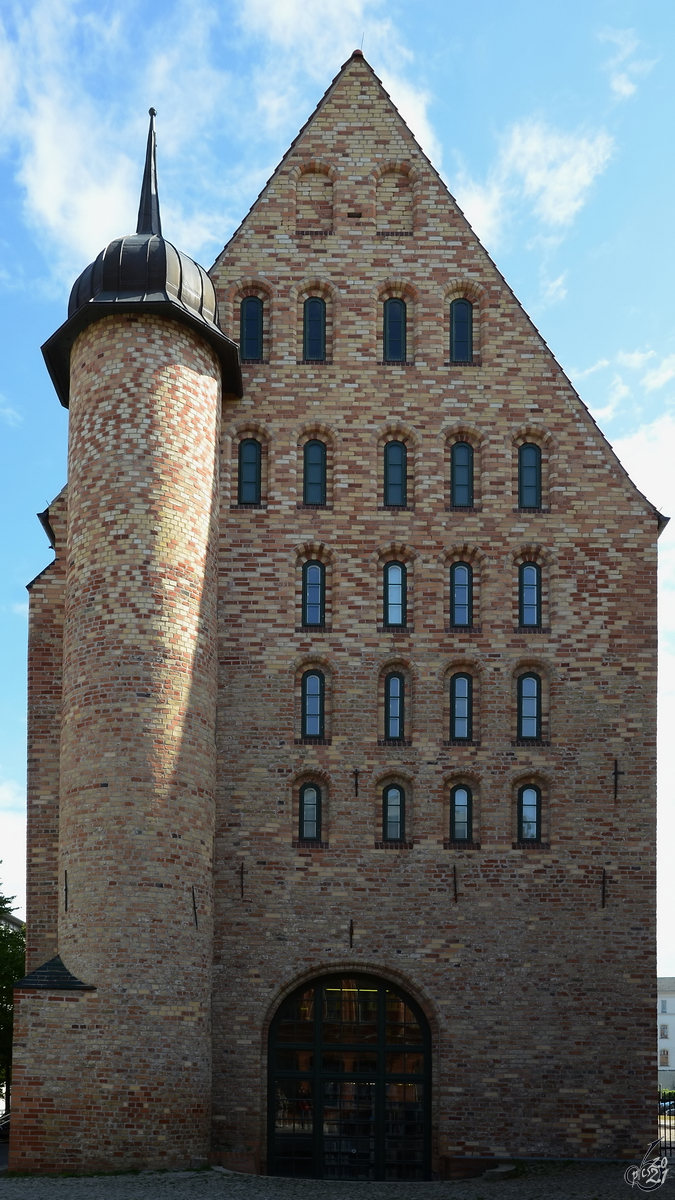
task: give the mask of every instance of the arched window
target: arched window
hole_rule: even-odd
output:
[[[307,626],[323,626],[325,622],[325,569],[324,564],[316,561],[310,561],[303,564],[302,575],[302,625]]]
[[[473,448],[468,442],[455,442],[451,450],[451,507],[469,508],[473,506],[474,474],[474,455]]]
[[[407,503],[407,448],[404,442],[398,441],[388,441],[384,447],[384,506],[399,507],[405,507]]]
[[[452,362],[471,362],[473,357],[473,319],[473,305],[463,297],[452,301],[450,308],[450,358]]]
[[[390,740],[403,740],[405,736],[404,722],[405,716],[404,702],[405,698],[404,694],[405,688],[404,678],[402,674],[396,672],[388,674],[385,678],[385,706],[384,710],[385,724],[385,739]]]
[[[541,627],[541,568],[537,563],[526,562],[519,565],[519,624],[524,627]]]
[[[401,841],[405,840],[405,796],[403,788],[398,785],[389,785],[383,789],[383,841]]]
[[[539,842],[541,838],[541,793],[539,788],[532,785],[521,787],[518,793],[518,841],[528,841]]]
[[[519,446],[518,462],[519,508],[541,509],[541,451],[538,445],[531,443],[525,443]]]
[[[240,308],[240,352],[242,360],[255,361],[262,361],[263,355],[263,302],[259,297],[249,296],[242,300]]]
[[[238,460],[238,504],[243,505],[259,505],[261,501],[261,444],[256,439],[246,438],[239,443]]]
[[[324,737],[324,697],[325,683],[323,674],[318,671],[307,671],[302,678],[302,738]]]
[[[454,626],[472,627],[473,619],[473,575],[472,568],[468,563],[456,562],[451,565],[450,623]]]
[[[541,682],[539,676],[533,673],[527,673],[518,678],[518,739],[535,740],[541,738]]]
[[[388,562],[384,568],[384,603],[383,624],[391,626],[405,626],[407,618],[407,574],[405,565],[398,562]]]
[[[383,358],[385,362],[406,362],[406,303],[402,299],[390,298],[385,301],[383,307]]]
[[[451,792],[450,815],[450,841],[472,841],[472,793],[469,787],[463,784],[453,787]]]
[[[303,316],[303,361],[324,361],[326,356],[326,303],[321,297],[311,297],[304,301]]]
[[[314,783],[306,783],[300,788],[299,797],[299,839],[305,841],[321,841],[321,789]]]
[[[313,439],[305,443],[303,453],[303,501],[304,505],[321,506],[326,505],[326,445],[322,441]]]
[[[452,676],[450,682],[450,740],[472,740],[473,694],[473,681],[471,676],[465,673],[457,673]]]

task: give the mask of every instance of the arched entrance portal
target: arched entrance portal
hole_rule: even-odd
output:
[[[376,977],[361,975],[323,977],[303,986],[283,1002],[272,1023],[269,1042],[269,1173],[286,1176],[363,1180],[424,1180],[430,1178],[430,1036],[428,1024],[418,1005],[400,989]]]

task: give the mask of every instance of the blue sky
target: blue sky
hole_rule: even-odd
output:
[[[209,267],[346,57],[363,41],[364,52],[639,486],[663,512],[675,515],[675,325],[673,314],[675,159],[671,148],[675,111],[675,7],[670,0],[508,0],[415,0],[323,0],[312,7],[303,0],[161,0],[4,0],[0,7],[0,451],[5,570],[0,581],[0,662],[0,890],[23,896],[21,839],[24,819],[26,585],[52,558],[35,515],[65,483],[67,422],[42,363],[39,346],[63,320],[72,280],[111,238],[134,229],[149,105],[158,109],[158,155],[164,232]],[[675,871],[667,872],[675,834],[675,739],[669,736],[675,714],[675,521],[661,538],[661,871],[659,972],[675,976]]]

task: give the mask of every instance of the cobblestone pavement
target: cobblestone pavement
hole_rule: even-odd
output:
[[[149,1173],[137,1175],[72,1177],[10,1177],[0,1174],[0,1200],[120,1200],[499,1200],[619,1200],[642,1194],[628,1187],[623,1178],[624,1164],[521,1164],[518,1177],[496,1181],[480,1179],[462,1182],[406,1183],[347,1183],[227,1174],[215,1170]],[[656,1195],[675,1197],[675,1168]]]

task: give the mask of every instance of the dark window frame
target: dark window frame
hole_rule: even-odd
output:
[[[325,735],[325,677],[322,671],[309,667],[302,675],[301,684],[301,735],[303,739],[323,739]],[[307,729],[308,714],[307,709],[307,685],[310,677],[317,677],[319,681],[319,733],[309,733]]]
[[[264,301],[259,297],[255,296],[246,296],[240,302],[240,353],[242,360],[250,362],[263,362]],[[249,342],[253,342],[253,338],[246,328],[252,319],[245,311],[246,308],[251,308],[251,302],[255,302],[257,332],[255,334],[255,353],[249,353],[250,346]]]
[[[407,508],[408,447],[405,442],[395,438],[386,442],[383,447],[384,461],[384,508]],[[393,470],[398,467],[402,469],[401,492],[401,500],[394,500],[390,499],[390,490],[400,485],[393,483],[390,477]],[[391,452],[394,447],[402,449],[402,460],[400,464],[390,463],[389,458]]]
[[[518,502],[519,508],[529,511],[540,511],[542,507],[542,460],[541,447],[534,442],[522,442],[518,448]],[[529,471],[534,467],[536,475],[534,484],[527,483],[525,477],[525,470]],[[524,463],[525,455],[534,450],[534,464]],[[534,495],[529,492],[534,486]],[[532,499],[535,503],[529,503]]]
[[[517,740],[534,743],[542,741],[542,680],[540,675],[533,671],[525,671],[517,678]],[[537,688],[536,699],[536,725],[537,731],[536,735],[524,735],[522,731],[523,725],[523,684],[526,679],[532,679],[536,681]]]
[[[541,788],[534,784],[528,783],[521,786],[518,791],[517,808],[517,832],[518,842],[541,843],[542,839],[542,795]],[[536,795],[536,835],[534,838],[524,836],[523,805],[525,791],[533,790]]]
[[[309,507],[326,507],[327,477],[327,448],[326,443],[317,438],[310,438],[304,443],[303,450],[303,504]],[[308,479],[308,468],[319,465],[321,478],[318,485]],[[321,447],[319,463],[308,463],[308,456],[315,447]],[[309,489],[318,486],[321,499],[309,499]]]
[[[311,628],[325,628],[325,591],[326,579],[325,564],[315,559],[305,560],[302,566],[302,625]],[[311,623],[308,618],[308,577],[310,567],[319,567],[320,577],[320,621]]]
[[[307,842],[320,843],[322,834],[322,799],[321,787],[316,783],[310,780],[302,784],[299,790],[299,820],[298,824],[299,840],[303,842]],[[304,812],[305,794],[309,789],[313,789],[316,793],[316,832],[314,836],[309,837],[305,831],[304,822],[305,821]]]
[[[407,362],[407,305],[405,300],[399,297],[390,297],[383,302],[383,363]],[[401,312],[402,308],[402,326],[400,339],[399,354],[392,356],[392,334],[391,329],[393,312]]]
[[[242,506],[257,506],[261,505],[262,485],[262,445],[259,440],[253,437],[247,437],[240,440],[238,448],[238,473],[237,488],[238,504]],[[252,482],[244,479],[244,466],[255,466],[255,477],[253,484],[255,498],[244,498],[246,489]],[[244,457],[247,447],[256,446],[255,463],[244,463]]]
[[[404,787],[398,783],[390,783],[385,786],[382,791],[382,829],[383,841],[387,843],[405,843],[406,835],[406,797]],[[393,838],[388,835],[388,794],[393,790],[398,790],[401,795],[399,837]]]
[[[390,560],[383,566],[383,625],[404,629],[407,625],[408,611],[407,594],[408,590],[407,581],[407,569],[406,564],[395,560]],[[389,604],[389,584],[388,580],[390,568],[395,567],[400,567],[402,572],[401,581],[401,614],[402,618],[400,622],[394,622],[390,621]]]
[[[450,840],[454,842],[462,842],[471,843],[473,839],[473,796],[471,787],[467,784],[459,783],[452,787],[450,798]],[[467,835],[465,838],[457,835],[455,819],[455,813],[456,793],[461,790],[467,792]]]
[[[451,676],[450,683],[450,741],[472,742],[473,737],[473,677],[467,672],[456,672]],[[468,712],[467,721],[467,737],[458,736],[455,729],[457,699],[455,682],[460,679],[468,681],[467,708]]]
[[[464,440],[458,440],[451,445],[451,507],[469,509],[473,508],[474,504],[474,448],[471,443]],[[458,466],[461,468],[468,467],[469,483],[465,484],[457,482]],[[469,451],[467,464],[457,464],[455,460],[460,449]],[[457,492],[458,487],[468,487],[468,499],[466,503],[458,501]]]
[[[384,734],[385,740],[395,742],[403,742],[405,738],[406,706],[405,687],[405,676],[399,671],[386,673],[384,681]],[[391,684],[394,679],[400,683],[400,694],[398,698],[400,702],[400,710],[398,718],[399,724],[399,732],[396,736],[391,733],[391,702],[393,698],[391,694]]]
[[[461,559],[451,564],[450,573],[450,625],[459,629],[473,628],[473,566]],[[468,573],[468,621],[459,623],[456,619],[457,609],[455,594],[456,584],[454,580],[459,567],[466,569]]]
[[[542,569],[540,564],[529,559],[519,564],[518,573],[518,616],[519,626],[524,629],[538,629],[542,627]],[[530,585],[525,583],[525,573],[527,568],[533,568],[536,575],[536,622],[525,622],[525,608],[530,606],[525,606],[525,587]]]
[[[326,302],[323,297],[311,296],[305,299],[303,306],[303,362],[319,362],[326,361]],[[318,340],[319,353],[310,355],[310,343],[313,339],[310,335],[310,321],[313,320],[309,306],[319,304],[320,322],[320,336]]]
[[[465,297],[458,297],[451,302],[450,309],[450,363],[471,363],[473,359],[473,304]],[[457,348],[459,340],[457,334],[458,317],[464,306],[468,307],[468,318],[467,322],[468,330],[466,338],[460,340],[466,344],[466,355],[459,357]]]

